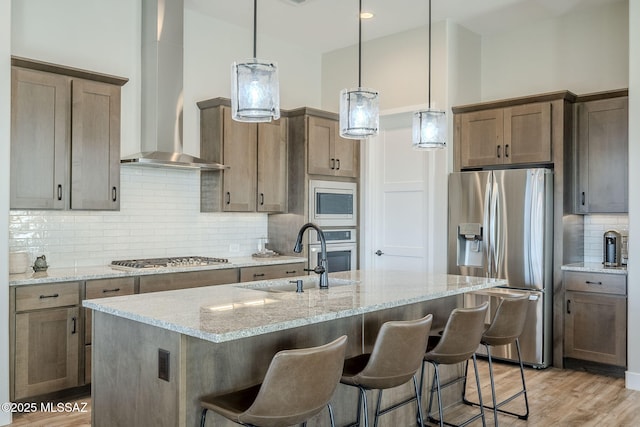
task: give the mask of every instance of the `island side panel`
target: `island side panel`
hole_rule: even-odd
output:
[[[93,315],[92,422],[93,427],[132,426],[142,426],[147,425],[172,427],[184,426],[185,413],[184,402],[180,397],[184,389],[184,338],[181,334],[138,322],[95,311]],[[169,351],[169,381],[159,379],[159,349]]]

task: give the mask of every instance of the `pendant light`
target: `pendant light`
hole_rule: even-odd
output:
[[[277,64],[271,61],[256,59],[257,0],[254,0],[253,45],[253,58],[240,62],[233,62],[232,67],[232,86],[231,95],[232,117],[235,121],[246,122],[269,122],[278,119],[280,115],[279,86]]]
[[[359,19],[358,52],[358,87],[351,89],[343,89],[340,94],[340,136],[345,138],[354,139],[362,139],[377,135],[379,128],[379,95],[377,91],[361,87],[361,56],[362,44],[361,40],[362,24],[362,0],[359,0]]]
[[[426,110],[415,112],[413,115],[413,138],[412,147],[418,149],[440,149],[446,147],[446,130],[447,124],[445,112],[431,108],[431,13],[431,0],[429,0],[429,21],[428,30],[429,34],[428,57],[428,105]]]

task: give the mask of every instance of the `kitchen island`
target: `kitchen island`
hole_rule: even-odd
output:
[[[394,271],[352,271],[330,274],[329,289],[317,289],[317,277],[300,276],[306,291],[297,294],[289,279],[235,284],[84,301],[83,306],[94,310],[93,331],[93,355],[92,414],[94,426],[137,425],[196,426],[199,415],[198,397],[213,392],[224,392],[254,384],[262,378],[273,355],[281,349],[306,347],[323,344],[345,334],[350,338],[346,356],[352,356],[371,348],[380,325],[388,320],[414,319],[433,312],[436,326],[444,324],[451,309],[459,305],[463,293],[507,284],[503,280]],[[342,425],[355,418],[357,394],[345,387],[338,386],[334,400],[337,423]],[[382,417],[382,425],[409,425],[415,417],[415,409],[407,406]],[[385,394],[383,401],[400,399],[410,393],[411,387],[401,388]],[[209,425],[236,425],[217,416],[210,416]],[[327,425],[326,414],[321,414],[308,425]]]

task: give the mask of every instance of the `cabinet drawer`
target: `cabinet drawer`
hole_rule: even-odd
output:
[[[103,298],[117,296],[130,295],[134,294],[134,286],[135,280],[132,276],[125,278],[103,279],[86,281],[85,294],[86,299],[90,299]],[[85,321],[84,326],[85,344],[91,343],[92,335],[92,310],[87,309],[83,309],[85,314]]]
[[[70,306],[79,304],[79,296],[80,282],[70,282],[66,283],[62,283],[16,287],[16,311],[22,311],[57,307]]]
[[[576,291],[602,293],[621,295],[626,295],[626,275],[615,274],[580,272],[564,272],[565,289],[568,291]]]
[[[285,264],[250,267],[245,267],[240,269],[240,281],[243,282],[259,280],[268,280],[272,279],[299,276],[305,274],[304,270],[304,262],[299,263]]]
[[[235,267],[230,269],[206,270],[163,274],[148,276],[141,276],[140,281],[139,292],[142,293],[181,289],[215,285],[234,283],[238,282],[238,272]]]
[[[91,280],[86,282],[85,294],[87,299],[92,299],[116,296],[125,295],[130,295],[134,293],[134,287],[135,279],[131,276],[126,278],[117,278],[111,279]]]

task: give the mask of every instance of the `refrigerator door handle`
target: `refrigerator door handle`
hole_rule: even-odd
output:
[[[492,190],[493,180],[493,173],[489,173],[486,185],[485,192],[483,220],[483,224],[485,239],[484,250],[487,264],[486,271],[486,275],[489,277],[493,277],[491,256],[492,250],[492,238],[491,231],[492,229],[490,219],[490,210]]]
[[[490,245],[490,267],[491,277],[496,278],[498,277],[498,266],[499,238],[498,234],[499,230],[499,218],[498,208],[499,202],[498,203],[499,194],[498,185],[494,174],[493,175],[492,180],[490,202],[489,215],[490,221],[489,225]]]

